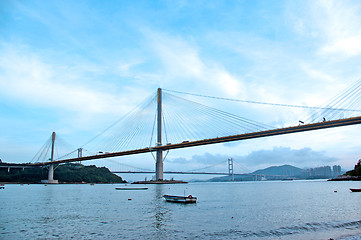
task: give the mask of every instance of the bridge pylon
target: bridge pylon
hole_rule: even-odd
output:
[[[160,88],[158,88],[157,95],[157,144],[155,145],[160,146],[162,145],[162,89]],[[163,180],[163,150],[161,149],[157,149],[156,154],[156,167],[155,165],[156,171],[156,180]]]
[[[49,164],[48,175],[48,180],[42,180],[43,183],[53,184],[57,184],[58,182],[58,180],[54,180],[54,164]],[[54,131],[52,134],[52,143],[51,154],[51,158],[50,159],[52,163],[54,160],[54,150],[55,144],[56,134]]]

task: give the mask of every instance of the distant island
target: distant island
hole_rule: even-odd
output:
[[[85,166],[81,164],[75,163],[69,163],[67,164],[63,164],[58,166],[54,172],[54,179],[56,179],[61,183],[122,183],[126,182],[120,177],[110,172],[108,168],[102,167],[97,167],[94,165],[89,166]],[[0,168],[0,182],[5,183],[39,183],[43,180],[48,178],[48,172],[46,168],[37,167],[31,168],[21,168],[25,164],[17,164],[18,168],[11,168],[9,172],[6,163],[1,163],[2,168]]]

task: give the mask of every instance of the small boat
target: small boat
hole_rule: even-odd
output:
[[[170,202],[183,203],[196,203],[197,199],[198,198],[191,195],[185,196],[178,196],[166,195],[162,196],[164,197],[166,201]]]
[[[118,190],[146,190],[149,188],[145,187],[121,187],[117,188],[114,189]]]
[[[355,189],[351,188],[349,189],[353,192],[361,192],[361,189]]]

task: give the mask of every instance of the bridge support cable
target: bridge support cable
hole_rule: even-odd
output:
[[[360,112],[360,110],[350,109],[344,109],[340,108],[338,109],[327,107],[312,106],[298,105],[289,104],[273,103],[256,101],[237,99],[233,99],[229,98],[212,96],[199,94],[185,92],[172,90],[167,89],[163,89],[164,91],[176,93],[181,94],[189,95],[206,98],[222,100],[227,101],[239,102],[246,103],[262,105],[266,105],[291,108],[311,109],[320,110],[320,109],[329,110],[335,110]]]
[[[168,108],[163,108],[163,110],[164,122],[165,126],[168,130],[167,144],[177,142],[176,139],[182,139],[182,137],[181,133],[183,130],[180,126],[179,128],[179,124],[173,124],[171,128],[171,123],[174,122],[172,115],[170,115],[167,109]]]
[[[197,172],[212,168],[216,166],[222,165],[224,166],[226,162],[227,164],[227,160],[223,160],[214,164],[209,165],[201,168],[193,169],[186,171],[187,172]]]
[[[152,134],[152,122],[153,118],[151,116],[154,112],[156,100],[156,95],[153,95],[134,108],[127,114],[91,140],[82,146],[99,154],[123,151],[134,149],[144,148],[145,146],[149,146],[149,138]]]
[[[140,111],[138,111],[130,118],[126,121],[124,125],[120,126],[119,132],[114,134],[112,138],[108,140],[107,145],[104,145],[103,148],[110,152],[118,151],[121,149],[129,149],[142,147],[146,146],[145,141],[147,139],[144,135],[145,129],[148,125],[150,119],[145,118],[144,115],[148,116],[147,112],[152,104],[153,99],[150,103],[145,106],[145,108]],[[118,133],[124,133],[121,135]]]
[[[52,139],[51,135],[48,139],[35,155],[30,162],[34,163],[45,162],[49,160],[49,154],[51,146],[51,137]]]
[[[273,127],[259,123],[213,108],[167,93],[163,97],[167,100],[164,107],[166,116],[168,120],[167,124],[172,125],[167,129],[180,129],[176,132],[183,133],[181,137],[173,136],[176,134],[171,134],[169,138],[173,144],[173,142],[181,142],[185,140],[193,140],[211,138],[221,136],[233,135],[239,133],[253,132],[263,130],[270,129]]]
[[[334,120],[353,117],[361,115],[361,79],[359,79],[349,87],[344,90],[326,102],[323,107],[313,109],[306,118],[305,122],[310,123],[314,122],[318,122],[328,120]]]
[[[220,100],[238,102],[254,104],[266,105],[282,107],[295,108],[306,109],[311,111],[303,118],[301,118],[303,122],[311,123],[324,121],[325,120],[333,120],[352,117],[359,116],[361,112],[361,79],[360,79],[333,98],[326,104],[323,106],[311,106],[297,105],[274,103],[263,102],[244,100],[210,96],[198,94],[184,92],[165,89],[166,92],[171,92],[180,94]]]
[[[155,162],[156,162],[156,158],[151,150],[153,137],[154,135],[155,125],[157,117],[157,113],[156,111],[154,118],[153,126],[150,140],[149,145],[149,147],[148,147],[151,154]]]
[[[140,111],[143,111],[146,107],[148,105],[153,101],[154,101],[155,94],[153,94],[153,95],[147,98],[142,102],[135,107],[130,111],[123,116],[97,135],[81,146],[81,147],[90,146],[101,146],[102,141],[105,146],[105,143],[113,142],[113,140],[118,138],[123,132],[118,130],[124,130],[125,127],[118,129],[119,126],[123,126],[128,124],[130,122],[135,119],[135,115]],[[114,132],[120,132],[120,134],[118,135],[114,134]]]
[[[233,164],[239,167],[236,167],[239,169],[239,173],[249,173],[251,172],[248,168],[243,165],[244,164],[239,163],[233,159]]]
[[[353,101],[349,99],[359,98],[359,92],[361,88],[361,79],[359,79],[353,84],[349,87],[347,88],[339,94],[332,98],[327,105],[329,106],[340,107],[346,106],[348,109],[350,106],[350,104],[347,104],[347,102],[349,103]]]
[[[165,121],[165,117],[164,114],[162,114],[163,124],[164,133],[166,141],[166,145],[167,144],[169,143],[168,138],[167,130]],[[168,149],[165,155],[166,156],[164,156],[162,161],[164,162],[169,153],[169,151]]]
[[[65,141],[64,142],[63,138],[56,134],[56,144],[53,144],[53,134],[52,134],[45,143],[35,156],[34,156],[30,162],[36,163],[39,162],[49,162],[51,159],[51,154],[53,157],[53,161],[58,160],[72,158],[77,157],[74,153],[78,150],[72,150],[75,149],[75,148]]]
[[[178,130],[179,135],[180,133],[180,138],[176,139],[173,139],[172,142],[179,142],[190,139],[197,139],[197,136],[194,134],[197,133],[196,128],[190,124],[186,124],[192,122],[187,118],[179,111],[176,111],[172,113],[171,114],[169,118],[170,120],[173,116],[173,120],[174,121],[170,122],[171,127],[179,129]],[[164,113],[168,114],[169,110]]]
[[[154,170],[144,168],[133,166],[129,164],[122,163],[119,161],[114,160],[110,159],[107,159],[107,161],[118,164],[119,165],[123,166],[139,171],[143,171],[150,172],[154,173]],[[112,172],[115,171],[121,171],[121,169],[117,169],[119,170],[112,170]],[[121,172],[126,172],[125,170]],[[129,171],[128,171],[128,172],[132,173]]]

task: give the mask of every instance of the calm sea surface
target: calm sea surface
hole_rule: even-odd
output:
[[[166,185],[147,185],[148,190],[140,191],[119,191],[114,189],[122,184],[96,185],[83,184],[75,185],[6,185],[4,190],[0,190],[0,239],[315,239],[344,238],[351,235],[361,234],[361,193],[350,193],[349,188],[361,188],[361,182],[294,181],[281,181],[277,182],[201,183]],[[185,205],[165,202],[161,195],[166,194],[184,195],[198,196],[198,203]]]

